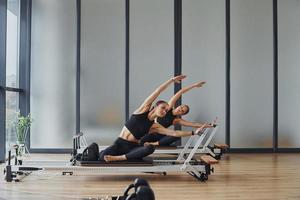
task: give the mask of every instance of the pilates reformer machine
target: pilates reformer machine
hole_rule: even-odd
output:
[[[189,140],[179,154],[176,160],[156,160],[149,157],[140,160],[130,161],[119,161],[107,163],[104,161],[84,161],[80,159],[80,154],[82,140],[83,138],[83,134],[76,134],[73,138],[73,144],[72,157],[70,162],[56,161],[58,162],[46,161],[22,161],[15,157],[14,165],[11,164],[11,149],[9,152],[8,164],[6,166],[4,171],[5,175],[5,180],[8,182],[15,181],[19,181],[24,177],[35,171],[57,171],[64,175],[73,175],[73,173],[93,174],[102,175],[100,174],[135,173],[149,173],[165,175],[169,172],[185,172],[194,177],[200,181],[208,180],[208,177],[215,169],[211,166],[219,162],[217,160],[208,155],[204,155],[199,158],[195,156],[199,147],[203,142],[209,132],[205,131],[200,135],[191,135]],[[194,141],[195,144],[192,149],[189,148],[190,144]]]
[[[196,154],[206,154],[218,160],[220,160],[222,155],[227,151],[228,145],[224,144],[214,144],[212,147],[210,144],[213,138],[219,127],[218,125],[213,126],[215,127],[207,128],[205,132],[206,137],[196,151]],[[193,148],[193,144],[194,138],[190,137],[185,146],[162,146],[156,147],[154,154],[164,154],[175,155],[179,155],[181,154],[183,149],[187,146],[187,149],[185,149],[184,153],[190,153]],[[82,152],[84,148],[86,148],[88,144],[84,135],[82,132],[81,132],[76,135],[78,136],[80,140],[78,141],[77,148],[77,152]],[[100,151],[106,148],[108,146],[99,146]]]

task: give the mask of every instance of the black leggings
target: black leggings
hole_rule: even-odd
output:
[[[127,159],[128,160],[137,159],[141,159],[153,153],[155,149],[153,145],[146,146],[142,146],[136,143],[125,140],[124,139],[119,137],[117,140],[115,140],[114,144],[108,147],[102,151],[100,153],[100,160],[104,160],[104,156],[107,155],[111,155],[115,156],[120,155],[125,155]]]
[[[152,134],[147,134],[140,140],[140,144],[142,145],[146,142],[157,142],[157,141],[159,142],[159,146],[168,146],[174,142],[180,139],[180,137],[176,137],[168,136],[157,133],[150,133]]]

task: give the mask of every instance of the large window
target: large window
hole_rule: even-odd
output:
[[[31,148],[70,148],[72,143],[72,137],[75,133],[75,100],[76,54],[76,0],[32,0],[32,20],[31,43],[31,113],[34,120],[31,129]]]
[[[6,86],[9,87],[18,87],[19,85],[19,66],[18,68],[19,60],[19,33],[20,11],[20,0],[8,0],[7,3],[7,29],[6,60]]]
[[[232,148],[247,150],[251,148],[271,151],[276,134],[278,134],[278,148],[299,148],[299,129],[297,125],[297,116],[300,111],[298,85],[300,40],[299,7],[299,0],[274,1],[270,0],[251,1],[225,0],[186,0],[182,1],[166,0],[80,0],[8,0],[0,2],[0,109],[6,112],[0,112],[0,159],[3,160],[6,150],[16,141],[15,126],[16,115],[20,108],[22,114],[32,113],[33,121],[30,132],[30,149],[37,151],[60,151],[71,147],[71,140],[78,126],[86,135],[88,142],[96,142],[102,145],[109,145],[118,135],[126,117],[125,112],[130,115],[156,87],[179,71],[189,76],[182,83],[182,88],[201,79],[208,82],[202,89],[196,89],[182,97],[182,103],[190,105],[191,112],[182,118],[192,121],[207,121],[219,116],[220,128],[214,139],[222,143],[227,135]],[[174,87],[172,85],[157,98],[167,100],[174,95]],[[276,82],[276,39],[278,39],[278,91]],[[278,38],[274,38],[276,31],[276,15],[278,19]],[[278,13],[273,10],[278,2]],[[274,103],[277,99],[278,92],[278,108]],[[278,133],[273,131],[278,127]],[[230,115],[230,119],[225,118]]]
[[[10,87],[13,90],[19,88],[19,36],[20,30],[19,26],[20,22],[20,0],[7,0],[7,18],[6,41],[6,87]],[[12,145],[16,143],[16,131],[15,126],[17,113],[19,110],[19,95],[18,91],[6,91],[6,124],[5,122],[6,128],[6,154]]]
[[[237,148],[272,148],[273,126],[273,42],[272,37],[273,33],[272,24],[272,0],[250,1],[231,0],[231,5],[231,95],[231,106],[230,104],[231,112],[231,146]]]
[[[84,0],[81,6],[82,15],[81,22],[81,61],[81,72],[80,76],[81,83],[80,88],[81,92],[80,103],[80,125],[81,129],[87,136],[88,142],[97,142],[101,145],[109,145],[118,135],[124,123],[125,115],[125,62],[125,1],[119,0]]]
[[[219,142],[225,142],[225,78],[224,73],[225,75],[225,22],[224,18],[225,14],[225,1],[221,0],[200,0],[184,0],[182,7],[182,26],[182,70],[183,74],[187,74],[189,77],[183,81],[183,87],[201,80],[208,83],[202,88],[193,90],[182,97],[182,103],[189,105],[191,109],[189,115],[182,117],[190,121],[206,122],[218,117],[220,127],[214,139]]]
[[[300,109],[299,98],[300,100],[300,82],[299,78],[300,70],[300,60],[299,56],[300,48],[300,0],[287,0],[278,2],[278,27],[279,31],[278,40],[278,72],[279,76],[278,91],[278,107],[279,117],[278,121],[279,137],[279,147],[284,148],[291,148],[300,147],[300,128],[298,125]]]
[[[16,92],[6,92],[6,151],[8,151],[12,145],[16,144],[16,130],[15,126],[17,115],[18,110],[19,112],[19,94]]]
[[[153,90],[166,80],[173,76],[174,70],[174,1],[170,0],[132,0],[130,3],[130,75],[129,98],[130,96],[129,114],[132,114],[141,104],[147,96],[151,94]],[[158,99],[162,99],[168,101],[173,94],[173,85],[162,93]]]

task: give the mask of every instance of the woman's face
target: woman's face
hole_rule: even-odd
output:
[[[180,116],[178,115],[182,116],[180,115],[185,115],[187,113],[188,109],[186,105],[181,105],[177,107],[176,107],[174,111],[175,115]]]
[[[164,117],[166,114],[168,110],[169,106],[167,103],[163,103],[159,104],[155,109],[157,110],[155,110],[155,114],[159,117]]]

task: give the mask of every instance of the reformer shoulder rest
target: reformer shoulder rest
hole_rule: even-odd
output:
[[[99,166],[103,167],[108,166],[106,167],[113,166],[153,166],[153,159],[150,157],[146,157],[142,159],[131,160],[121,161],[108,162],[102,161],[88,161],[76,160],[77,165],[82,166],[90,166],[92,167]]]
[[[214,158],[208,155],[204,155],[200,157],[200,160],[208,164],[214,164],[219,163],[217,162],[219,161]]]
[[[229,146],[226,144],[214,144],[215,147],[222,149],[227,149]]]

